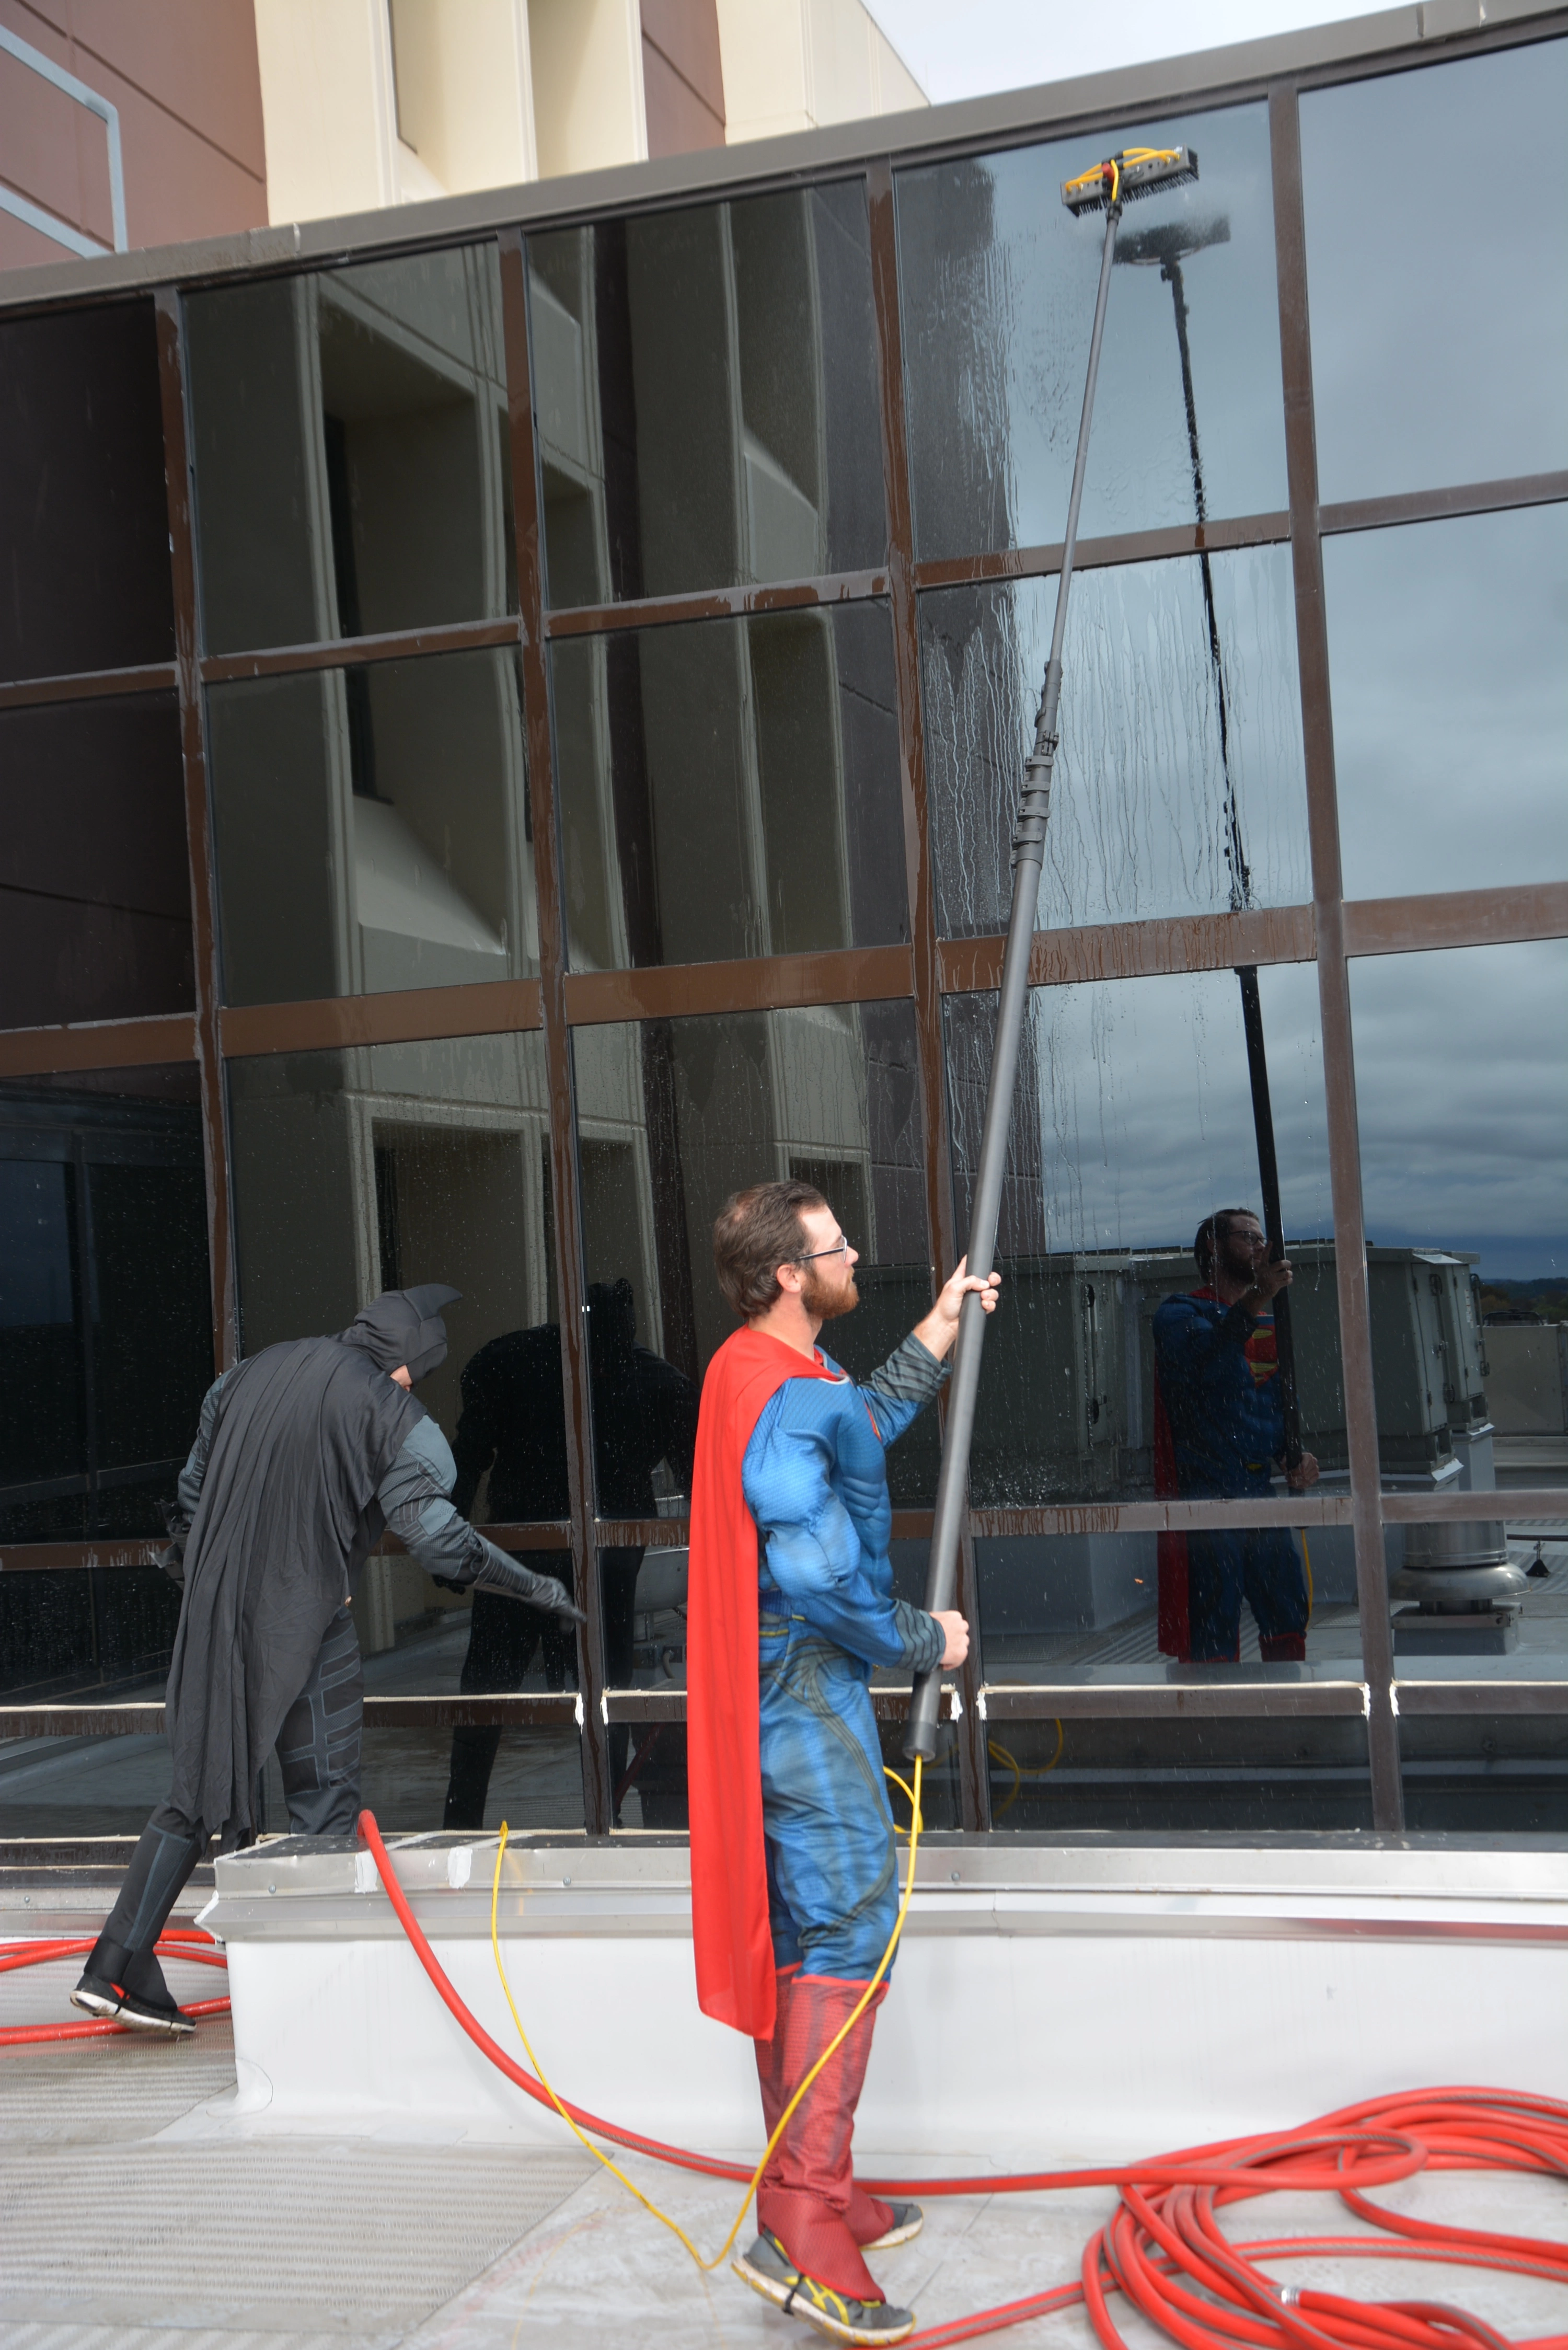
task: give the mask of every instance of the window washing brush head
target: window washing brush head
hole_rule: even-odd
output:
[[[1117,206],[1142,196],[1158,192],[1198,180],[1198,152],[1185,146],[1167,150],[1132,146],[1062,185],[1062,201],[1076,215]]]

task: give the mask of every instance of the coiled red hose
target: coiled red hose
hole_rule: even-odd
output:
[[[123,2033],[130,2029],[109,2018],[0,2028],[0,2048],[67,2041]],[[0,1973],[89,1953],[95,1946],[94,1938],[35,1939],[0,1944]],[[192,1929],[166,1929],[156,1945],[157,1956],[226,1968],[226,1957],[209,1936]],[[182,2012],[192,2019],[229,2013],[231,2002],[227,1997],[187,2004]]]
[[[1426,2301],[1378,2302],[1276,2284],[1258,2263],[1322,2256],[1420,2259],[1541,2277],[1568,2285],[1568,2243],[1445,2226],[1387,2210],[1367,2199],[1366,2190],[1428,2170],[1464,2169],[1535,2173],[1568,2180],[1568,2105],[1525,2093],[1456,2086],[1377,2097],[1321,2117],[1299,2130],[1203,2145],[1129,2166],[971,2178],[863,2180],[881,2197],[981,2195],[1114,2185],[1121,2197],[1116,2214],[1087,2243],[1078,2282],[916,2333],[906,2350],[936,2350],[1084,2302],[1102,2350],[1127,2350],[1106,2303],[1118,2292],[1182,2350],[1568,2350],[1568,2333],[1513,2343],[1466,2310]],[[1231,2242],[1216,2218],[1223,2205],[1285,2190],[1333,2192],[1359,2218],[1385,2231],[1376,2236],[1312,2236]],[[461,2028],[496,2068],[541,2105],[552,2106],[540,2083],[495,2043],[468,2010],[438,1962],[398,1880],[372,1814],[358,1823],[385,1890],[425,1972]],[[649,2139],[568,2105],[573,2118],[588,2132],[683,2169],[744,2182],[752,2170]]]

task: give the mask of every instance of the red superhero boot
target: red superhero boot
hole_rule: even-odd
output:
[[[734,2260],[735,2272],[756,2291],[836,2340],[851,2344],[892,2345],[913,2332],[914,2314],[888,2303],[861,2257],[862,2241],[906,2241],[921,2224],[918,2207],[883,2204],[854,2185],[852,2140],[855,2113],[868,2058],[877,2007],[887,1991],[880,1985],[873,2001],[816,2077],[787,2124],[757,2193],[759,2236],[747,2253]],[[770,2136],[792,2095],[857,2005],[865,1984],[792,1972],[777,1976],[778,2004],[774,2038],[755,2044],[764,2115]]]
[[[890,2249],[913,2239],[923,2227],[923,2211],[916,2202],[887,2202],[868,2194],[851,2176],[850,2198],[846,2215],[846,2224],[862,2251]],[[799,1966],[776,1971],[774,2037],[754,2043],[766,2142],[770,2143],[791,2092],[784,2087],[784,2055],[787,2043],[786,2020],[791,1986],[799,1973]],[[875,2014],[875,2002],[867,2014]]]

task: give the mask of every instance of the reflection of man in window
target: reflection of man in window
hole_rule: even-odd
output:
[[[1267,1239],[1255,1216],[1243,1208],[1215,1211],[1199,1228],[1192,1249],[1204,1284],[1196,1292],[1166,1299],[1154,1316],[1157,1491],[1188,1499],[1255,1500],[1270,1496],[1274,1463],[1284,1460],[1285,1434],[1280,1395],[1272,1302],[1293,1279],[1289,1262],[1270,1262]],[[1310,1606],[1303,1564],[1287,1528],[1191,1531],[1159,1537],[1159,1643],[1162,1652],[1194,1662],[1239,1662],[1241,1607],[1244,1596],[1256,1621],[1263,1662],[1303,1661]],[[1286,1476],[1293,1492],[1316,1482],[1317,1460],[1306,1452]]]
[[[489,1471],[487,1517],[497,1525],[564,1519],[568,1513],[566,1440],[558,1325],[549,1324],[501,1336],[476,1352],[462,1374],[462,1409],[453,1447],[458,1468],[454,1506],[471,1513],[481,1478]],[[698,1389],[680,1371],[637,1342],[634,1293],[626,1279],[588,1285],[589,1372],[599,1516],[649,1518],[657,1513],[652,1472],[666,1461],[680,1488],[688,1491],[698,1411]],[[492,1605],[476,1593],[460,1687],[463,1695],[513,1692],[519,1688],[542,1641],[545,1684],[559,1690],[576,1654],[569,1634],[541,1611]],[[600,1552],[607,1671],[610,1685],[628,1685],[632,1678],[635,1589],[643,1548],[622,1546]],[[456,1730],[443,1824],[449,1829],[482,1827],[488,1785],[502,1734],[497,1727]],[[529,1562],[565,1583],[570,1575],[569,1554],[533,1551]],[[614,1725],[610,1740],[611,1770],[618,1788],[624,1773],[628,1736],[626,1725]]]

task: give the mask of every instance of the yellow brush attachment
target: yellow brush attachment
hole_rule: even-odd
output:
[[[1170,149],[1130,147],[1063,184],[1061,200],[1076,215],[1119,205],[1136,198],[1198,180],[1198,152],[1185,146]]]

